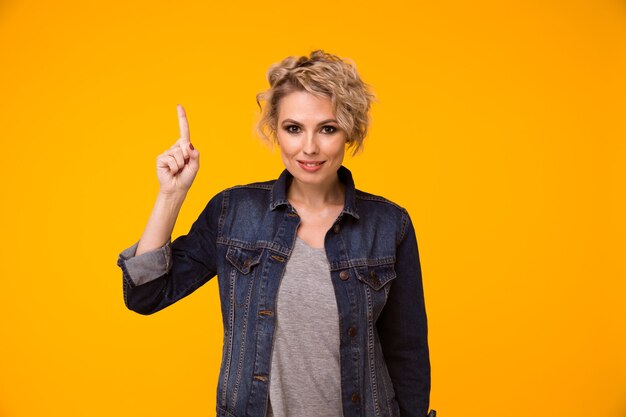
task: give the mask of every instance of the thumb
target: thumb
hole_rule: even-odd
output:
[[[199,163],[199,151],[189,142],[188,146],[189,156],[189,164],[195,167],[197,167]]]

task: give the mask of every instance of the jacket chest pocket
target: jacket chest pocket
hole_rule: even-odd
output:
[[[356,268],[357,275],[360,281],[366,284],[375,291],[378,291],[384,287],[394,279],[396,278],[396,273],[393,264],[382,264],[384,265],[366,266],[360,266]]]
[[[356,274],[360,282],[363,286],[365,294],[368,300],[368,305],[372,309],[368,312],[374,317],[377,317],[385,304],[393,281],[396,277],[396,272],[394,268],[394,264],[390,263],[388,264],[375,265],[371,266],[369,265],[356,267]]]
[[[229,246],[226,253],[226,259],[231,266],[230,283],[231,300],[237,305],[245,304],[248,305],[251,297],[254,283],[254,278],[260,266],[261,258],[263,253],[263,249],[248,249],[235,246]]]

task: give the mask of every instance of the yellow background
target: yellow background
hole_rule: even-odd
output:
[[[210,197],[227,186],[275,178],[283,170],[278,153],[269,151],[252,133],[258,110],[253,95],[266,88],[265,70],[284,56],[307,54],[317,47],[354,60],[363,79],[373,86],[379,100],[372,109],[372,127],[363,154],[344,162],[353,172],[358,188],[387,197],[408,208],[416,227],[425,280],[433,372],[432,406],[443,417],[626,416],[626,233],[624,188],[626,153],[626,4],[617,0],[442,1],[318,2],[28,1],[0,1],[0,114],[1,160],[0,417],[45,416],[213,416],[221,347],[221,323],[216,279],[163,312],[143,317],[124,308],[117,254],[140,237],[158,191],[154,159],[178,138],[176,103],[186,106],[193,143],[201,152],[201,168],[181,212],[173,237],[186,233]]]

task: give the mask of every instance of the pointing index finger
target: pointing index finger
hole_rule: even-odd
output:
[[[185,142],[190,142],[189,128],[188,123],[186,116],[186,113],[182,105],[178,104],[177,107],[179,124],[180,136]]]

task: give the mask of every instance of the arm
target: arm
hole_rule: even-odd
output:
[[[170,194],[166,194],[159,192],[149,220],[139,242],[134,256],[138,256],[144,253],[164,246],[168,241],[175,225],[176,220],[186,196],[186,192]]]
[[[136,249],[141,242],[136,243],[119,254],[117,264],[122,269],[124,301],[129,309],[145,315],[154,313],[176,302],[194,291],[214,276],[217,270],[216,249],[217,226],[222,204],[222,192],[211,199],[191,228],[187,235],[180,236],[171,243],[169,237],[164,245],[136,256]]]
[[[215,275],[215,232],[214,221],[218,203],[215,198],[209,203],[188,234],[171,243],[171,234],[181,207],[199,169],[199,153],[190,142],[189,127],[183,106],[177,105],[180,134],[180,138],[174,145],[157,157],[157,175],[160,185],[159,193],[154,207],[141,239],[136,243],[119,254],[118,263],[123,273],[124,300],[128,308],[142,314],[151,314],[171,304],[190,293]]]
[[[430,365],[427,335],[427,324],[420,263],[415,232],[410,218],[407,212],[403,209],[401,238],[396,250],[396,277],[393,281],[386,304],[377,322],[377,327],[387,367],[392,380],[402,417],[425,417],[428,413],[430,390]]]
[[[157,177],[160,183],[160,187],[156,202],[143,234],[136,249],[136,256],[163,246],[169,239],[182,205],[199,169],[199,152],[191,145],[188,123],[184,109],[178,104],[177,109],[178,114],[180,137],[174,145],[157,157]]]

